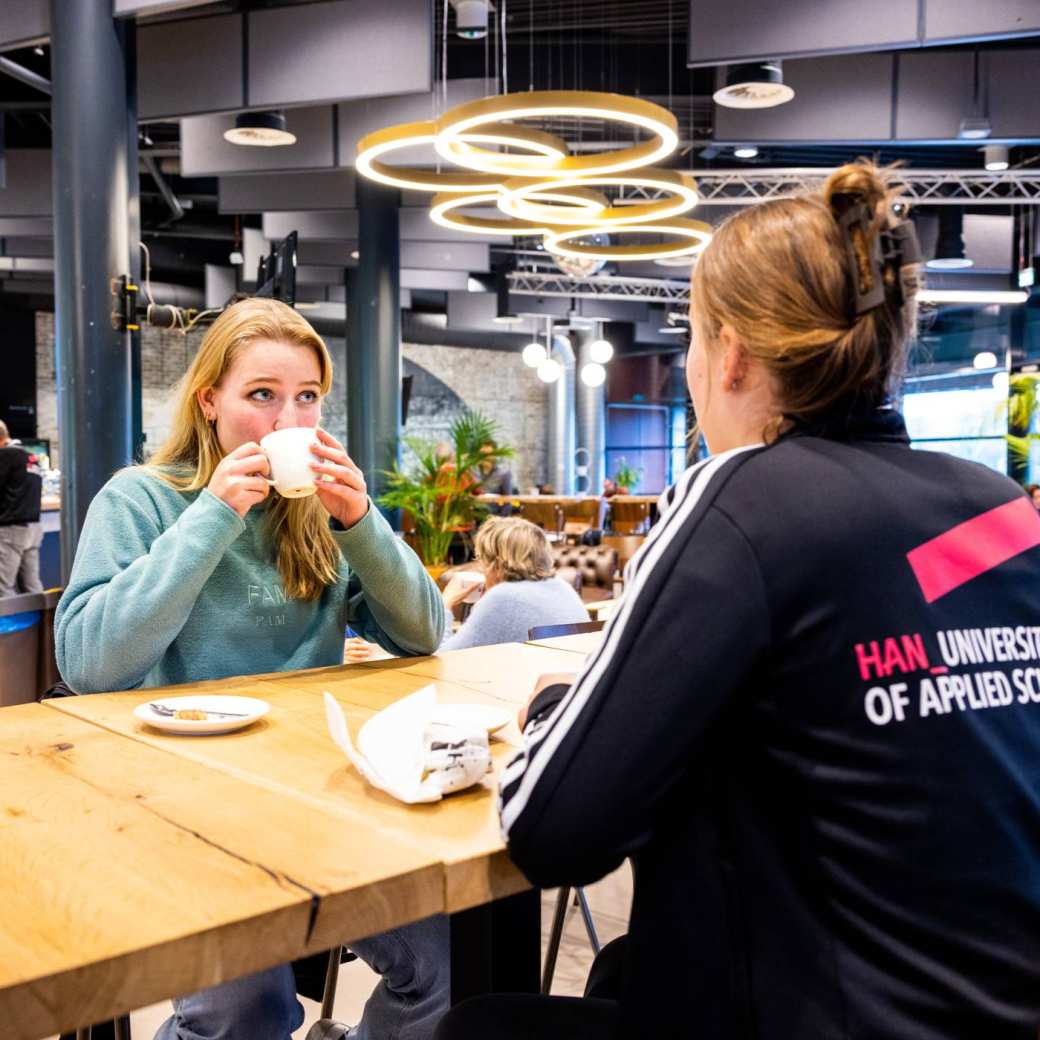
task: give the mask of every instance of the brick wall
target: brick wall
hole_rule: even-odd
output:
[[[404,373],[413,375],[413,391],[405,434],[443,439],[453,418],[466,408],[483,412],[499,422],[503,441],[517,452],[511,467],[518,490],[546,480],[547,393],[544,385],[510,352],[405,343],[402,348]],[[172,390],[193,358],[204,333],[203,329],[187,334],[145,327],[142,332],[142,407],[147,449],[156,447],[170,432]],[[38,436],[52,440],[52,465],[60,468],[54,353],[54,315],[39,311],[36,316]],[[334,362],[334,387],[323,408],[325,426],[341,441],[346,437],[345,342],[328,336],[327,343]]]

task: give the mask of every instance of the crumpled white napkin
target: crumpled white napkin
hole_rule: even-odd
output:
[[[369,783],[407,804],[437,802],[446,794],[465,789],[479,782],[492,769],[487,731],[434,722],[437,703],[435,686],[429,685],[391,705],[368,720],[358,733],[358,748],[354,748],[342,709],[329,691],[324,693],[327,722],[332,739]]]

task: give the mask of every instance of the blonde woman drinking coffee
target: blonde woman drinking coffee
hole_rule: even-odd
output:
[[[322,339],[296,311],[274,300],[250,299],[228,308],[211,327],[178,390],[172,433],[147,464],[116,473],[90,504],[69,582],[56,613],[55,636],[58,665],[67,684],[81,692],[144,688],[230,676],[332,665],[342,662],[345,625],[397,655],[430,654],[442,640],[444,619],[440,596],[415,554],[396,536],[369,500],[363,475],[339,442],[320,427],[321,401],[332,385],[332,363]],[[355,944],[352,948],[384,976],[355,1034],[362,1038],[426,1038],[449,1001],[448,923],[440,916]],[[280,966],[174,1001],[175,1013],[160,1029],[156,1040],[189,1040],[248,1037],[252,1040],[287,1040],[303,1019],[290,966]],[[270,433],[295,427],[314,427],[313,463],[317,490],[307,497],[284,498],[271,488],[269,463],[258,442]]]

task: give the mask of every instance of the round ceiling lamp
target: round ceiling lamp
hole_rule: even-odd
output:
[[[981,351],[974,356],[973,361],[973,367],[976,369],[990,369],[997,367],[997,359],[996,354],[991,351]]]
[[[486,208],[496,205],[500,196],[496,191],[463,194],[445,193],[436,195],[431,203],[430,217],[433,222],[449,229],[483,235],[524,236],[544,234],[561,229],[541,222],[470,215],[461,211],[474,208]],[[543,193],[542,197],[560,200],[560,208],[585,213],[585,223],[596,218],[597,214],[609,206],[605,196],[587,189],[576,187]]]
[[[697,205],[699,198],[694,181],[687,175],[664,169],[651,168],[629,173],[575,177],[549,177],[542,179],[510,179],[504,184],[498,205],[503,212],[518,219],[533,221],[540,220],[556,224],[609,227],[666,219],[688,212]],[[545,193],[570,190],[578,184],[605,187],[634,187],[665,192],[667,197],[652,202],[606,207],[590,220],[583,213],[557,205],[539,205],[531,201],[542,197]]]
[[[985,169],[990,172],[1002,172],[1009,169],[1009,154],[1007,146],[996,144],[991,145],[986,145],[983,150],[984,154],[984,161]]]
[[[630,224],[611,229],[613,235],[642,234],[659,234],[675,236],[679,242],[604,246],[580,243],[581,239],[600,228],[582,228],[550,232],[545,239],[545,248],[553,253],[582,258],[590,257],[622,261],[651,260],[695,253],[703,249],[711,239],[712,227],[704,222],[680,218],[648,224]]]
[[[562,373],[562,367],[558,361],[552,358],[548,358],[539,364],[536,373],[541,382],[552,383],[559,379]]]
[[[675,116],[662,107],[646,100],[602,92],[582,91],[534,91],[501,95],[462,104],[443,114],[437,121],[436,150],[443,158],[467,169],[509,177],[535,176],[540,173],[570,174],[585,177],[599,176],[650,165],[670,155],[678,145],[678,128]],[[469,143],[468,135],[490,124],[529,119],[550,119],[554,117],[585,118],[623,124],[649,132],[651,139],[623,149],[555,159],[542,155],[517,156],[475,147]]]
[[[527,367],[533,368],[537,368],[548,359],[548,354],[544,345],[536,341],[532,341],[523,348],[521,355],[523,362]]]
[[[389,126],[366,135],[357,143],[356,171],[372,180],[402,189],[442,192],[469,192],[499,188],[503,181],[502,177],[485,173],[436,171],[386,163],[381,159],[391,152],[435,143],[437,137],[435,124],[430,120]],[[567,154],[566,143],[557,136],[529,128],[488,124],[463,140],[511,147],[535,153],[544,160],[561,161]]]
[[[606,339],[600,338],[590,344],[588,350],[591,361],[601,365],[608,363],[612,358],[614,354],[614,349],[612,344]]]
[[[725,107],[744,109],[775,107],[791,100],[795,94],[793,89],[783,83],[782,65],[780,61],[760,61],[727,66],[725,74],[725,85],[716,91],[713,98],[716,103]]]
[[[233,144],[245,146],[274,147],[291,145],[296,142],[296,136],[287,129],[287,122],[283,111],[273,111],[245,112],[236,115],[235,126],[224,131],[224,139]]]
[[[606,379],[606,370],[601,363],[591,362],[582,367],[580,374],[581,381],[588,387],[597,387],[603,385]]]

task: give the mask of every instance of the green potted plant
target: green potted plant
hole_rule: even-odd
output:
[[[480,412],[466,411],[457,417],[451,425],[447,444],[417,437],[404,438],[415,459],[406,469],[397,465],[386,473],[388,490],[377,499],[382,507],[407,511],[413,522],[420,558],[435,579],[446,568],[449,549],[456,534],[471,531],[488,509],[474,496],[480,486],[480,469],[513,455],[512,449],[498,443],[498,425]]]
[[[628,494],[634,492],[641,478],[642,471],[630,465],[625,457],[619,457],[614,476],[614,482],[619,494]]]

